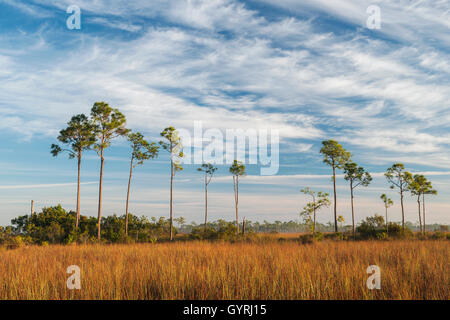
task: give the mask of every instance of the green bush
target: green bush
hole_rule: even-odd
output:
[[[324,238],[328,240],[348,240],[349,238],[348,234],[345,234],[341,232],[336,232],[332,233],[328,233],[324,235]]]
[[[398,223],[393,222],[389,222],[387,232],[389,236],[397,236],[401,234],[402,232],[402,226]]]
[[[204,226],[200,226],[193,228],[190,234],[189,233],[189,238],[193,240],[200,240],[204,239],[209,240],[221,240],[232,241],[237,240],[240,236],[236,236],[236,226],[232,223],[228,222],[224,222],[218,225],[217,229],[208,226],[205,231]]]
[[[316,232],[315,234],[304,234],[299,236],[299,241],[304,244],[312,243],[316,241],[322,241],[324,238],[324,234],[320,232]]]
[[[378,240],[386,240],[388,238],[388,234],[385,232],[377,232],[377,234],[376,235]]]
[[[437,240],[441,240],[446,238],[446,234],[442,232],[438,231],[436,231],[432,233],[430,237],[431,237],[431,239]]]
[[[26,243],[31,243],[40,244],[44,243],[59,244],[84,243],[84,244],[97,242],[97,219],[93,217],[80,216],[79,226],[77,231],[75,227],[76,213],[72,211],[66,211],[60,205],[53,207],[43,208],[41,213],[30,215],[20,216],[12,220],[12,227],[0,228],[0,244],[3,242],[11,242],[10,238],[16,236],[22,236]],[[163,218],[158,219],[152,218],[151,222],[145,217],[139,217],[129,214],[128,237],[125,233],[125,216],[119,216],[115,215],[103,217],[101,221],[101,234],[103,243],[156,242],[159,238],[168,237],[169,231],[169,221]],[[174,228],[175,235],[178,230]]]

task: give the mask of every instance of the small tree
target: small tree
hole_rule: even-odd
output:
[[[339,214],[338,219],[339,224],[340,222],[341,230],[344,231],[343,229],[343,225],[345,221],[344,217],[341,215],[340,216]]]
[[[437,191],[432,188],[431,182],[427,180],[427,179],[424,175],[416,174],[410,182],[409,187],[408,187],[412,195],[417,197],[419,220],[420,232],[425,233],[426,231],[425,222],[425,194],[437,194]],[[421,212],[421,198],[423,202],[423,223],[422,225]]]
[[[388,168],[385,174],[386,178],[390,184],[390,189],[398,188],[399,190],[401,203],[402,217],[402,229],[405,230],[404,204],[404,192],[409,190],[408,189],[409,184],[412,179],[412,174],[406,171],[404,165],[401,163],[395,163],[392,167]]]
[[[68,152],[70,159],[77,158],[78,166],[77,191],[76,212],[76,229],[78,229],[80,218],[80,185],[81,163],[83,151],[89,150],[95,142],[94,126],[89,120],[87,116],[83,114],[78,114],[80,115],[73,116],[67,124],[66,128],[60,131],[59,135],[57,138],[61,143],[70,147],[70,149],[61,148],[59,145],[53,144],[51,146],[51,154],[56,157],[58,155],[62,152]]]
[[[159,141],[160,145],[167,151],[170,153],[171,172],[170,181],[170,240],[173,240],[173,182],[176,172],[183,170],[183,168],[181,165],[181,159],[184,155],[182,142],[178,132],[174,127],[171,126],[164,129],[160,134],[167,141]]]
[[[423,232],[423,229],[421,215],[421,197],[423,194],[425,185],[427,181],[424,175],[422,175],[416,174],[409,182],[408,188],[411,193],[412,196],[417,196],[418,215],[419,219],[419,224],[420,232]]]
[[[426,220],[425,201],[425,195],[436,195],[438,194],[437,190],[433,189],[431,181],[427,181],[424,188],[422,197],[423,207],[423,224],[424,234],[426,231]]]
[[[100,168],[99,189],[98,214],[98,240],[101,240],[101,229],[102,207],[102,187],[104,163],[104,150],[110,146],[113,139],[127,134],[129,130],[125,128],[126,122],[126,118],[118,109],[114,109],[104,102],[96,102],[91,110],[91,116],[94,126],[95,124],[96,142],[94,147],[101,160]]]
[[[205,196],[205,224],[204,229],[206,232],[207,226],[208,206],[208,186],[214,174],[218,169],[218,168],[209,163],[205,164],[201,164],[203,165],[199,168],[197,170],[201,172],[204,172],[204,176]]]
[[[366,219],[361,222],[357,229],[357,230],[363,238],[376,238],[383,235],[384,231],[384,226],[385,224],[384,219],[382,216],[375,214],[375,215],[371,217],[367,217]]]
[[[338,230],[337,223],[337,204],[336,181],[336,169],[342,169],[345,163],[350,160],[351,154],[344,149],[337,141],[333,140],[322,141],[323,146],[319,152],[324,156],[323,162],[332,167],[333,173],[332,179],[333,183],[334,197],[334,224],[335,232],[339,231]]]
[[[349,162],[345,163],[344,167],[345,179],[350,182],[351,199],[352,221],[352,229],[353,237],[355,238],[356,233],[354,213],[354,189],[359,186],[363,186],[367,187],[370,183],[372,179],[371,175],[362,167],[353,162],[349,161]]]
[[[385,220],[386,226],[386,230],[388,234],[388,208],[392,206],[394,203],[392,199],[388,198],[386,194],[382,194],[380,197],[382,200],[384,204],[385,210],[385,214],[386,218]]]
[[[312,197],[312,201],[307,203],[303,208],[303,209],[300,213],[306,223],[308,223],[311,227],[313,235],[315,234],[316,226],[316,212],[324,207],[328,207],[331,203],[328,197],[330,195],[327,193],[319,192],[317,193],[309,188],[301,189],[301,192]]]
[[[132,178],[133,170],[136,166],[141,165],[147,160],[155,158],[158,154],[159,148],[154,142],[149,143],[140,132],[134,133],[128,133],[128,140],[131,144],[132,153],[131,154],[129,179],[127,192],[126,205],[125,233],[128,236],[128,212],[131,183]]]
[[[240,176],[244,176],[246,174],[245,169],[245,165],[240,161],[234,160],[229,170],[230,172],[233,176],[234,192],[235,201],[236,223],[236,233],[238,236],[239,232],[239,222],[238,214],[239,192],[239,178]]]

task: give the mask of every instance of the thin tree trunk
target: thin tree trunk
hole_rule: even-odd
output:
[[[418,195],[417,204],[418,202],[418,208],[419,222],[420,232],[422,232],[422,227],[421,212],[420,199],[420,195]]]
[[[99,194],[98,213],[98,240],[102,239],[101,238],[101,230],[102,206],[102,186],[103,174],[104,160],[103,153],[103,149],[101,149],[101,164],[100,173],[99,190]]]
[[[173,163],[172,146],[171,149],[171,173],[170,192],[170,239],[172,242],[173,238],[173,175],[174,171],[173,167]]]
[[[385,204],[385,209],[386,223],[385,221],[386,225],[386,231],[388,235],[388,209],[386,205]]]
[[[238,211],[238,191],[239,177],[237,176],[233,176],[234,189],[235,197],[235,202],[236,220],[236,233],[238,236],[239,232],[239,228]]]
[[[333,179],[334,197],[334,218],[335,228],[335,232],[338,232],[337,219],[337,203],[336,186],[336,172],[334,164],[333,166]]]
[[[311,195],[313,199],[313,228],[312,232],[314,236],[315,235],[316,223],[316,203],[314,194],[311,194]]]
[[[405,226],[404,211],[403,194],[403,188],[400,188],[401,202],[402,218],[402,228],[403,232],[405,230]]]
[[[354,202],[353,187],[353,183],[351,180],[350,184],[351,192],[351,201],[352,219],[352,229],[353,237],[355,240],[356,232],[355,227],[354,210]]]
[[[425,194],[422,195],[423,205],[423,232],[426,233],[426,225],[425,210]]]
[[[80,182],[81,164],[81,152],[79,152],[78,157],[78,168],[77,187],[77,194],[76,213],[76,228],[77,230],[79,226],[80,214]]]
[[[313,221],[313,235],[315,235],[316,223],[316,210],[314,206]]]
[[[207,224],[208,208],[208,192],[207,188],[208,186],[207,179],[207,175],[205,172],[205,224],[204,229],[206,233],[207,228]]]
[[[244,236],[245,234],[246,224],[246,220],[244,216],[243,221],[242,235]]]
[[[126,205],[126,213],[125,226],[125,230],[127,237],[128,235],[128,222],[129,214],[128,210],[129,206],[129,201],[131,184],[133,169],[133,164],[134,158],[132,155],[130,166],[130,170],[128,186],[127,192]]]

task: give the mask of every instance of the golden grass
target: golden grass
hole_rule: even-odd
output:
[[[281,243],[273,241],[265,243],[230,243],[184,242],[153,244],[27,247],[0,251],[0,299],[445,299],[449,299],[449,246],[447,241],[325,242],[303,245],[289,240]],[[368,290],[366,286],[366,268],[374,263],[381,268],[381,290]],[[81,290],[67,290],[66,285],[68,265],[78,265],[81,269]]]

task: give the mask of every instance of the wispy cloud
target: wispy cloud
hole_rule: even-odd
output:
[[[246,177],[249,183],[282,183],[294,178],[295,183],[303,179],[317,180],[329,178],[320,174],[321,159],[317,153],[321,139],[336,138],[355,154],[355,159],[374,171],[401,160],[413,171],[427,171],[427,175],[448,175],[443,171],[450,166],[450,136],[447,128],[450,117],[449,14],[447,1],[375,1],[382,11],[382,28],[378,31],[365,29],[366,10],[371,1],[286,0],[268,1],[262,6],[253,1],[223,0],[201,1],[128,1],[46,0],[16,1],[4,0],[0,3],[32,16],[57,16],[60,24],[51,19],[38,19],[34,28],[17,22],[17,28],[7,28],[0,35],[0,131],[19,144],[6,143],[5,148],[20,148],[24,141],[45,145],[45,149],[73,113],[88,113],[94,101],[104,100],[119,108],[127,115],[128,126],[156,139],[161,129],[169,125],[190,130],[194,121],[201,120],[205,129],[265,128],[280,130],[282,175],[275,177]],[[65,8],[73,3],[82,9],[83,28],[77,32],[64,29]],[[126,159],[111,155],[111,162],[118,166]],[[10,162],[12,156],[8,153],[1,162]]]
[[[60,184],[40,184],[20,185],[0,185],[0,189],[9,189],[7,190],[16,189],[31,189],[52,188],[57,188],[71,186],[78,185],[75,183],[64,183]],[[83,185],[98,184],[98,182],[82,182],[81,185]]]

